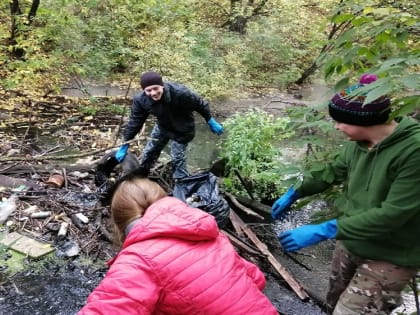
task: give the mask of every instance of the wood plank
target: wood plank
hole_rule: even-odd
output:
[[[229,216],[231,222],[235,231],[238,235],[240,237],[244,237],[244,232],[242,231],[240,222],[237,221],[237,217],[239,217],[232,211],[234,210],[230,209]]]
[[[280,275],[289,285],[292,289],[297,295],[300,299],[305,300],[309,298],[309,296],[302,287],[283,266],[278,261],[268,249],[266,245],[258,239],[257,235],[247,226],[245,224],[239,216],[231,209],[231,214],[235,219],[236,221],[240,223],[242,228],[244,232],[261,252],[266,256],[268,260],[274,268]]]
[[[256,248],[253,247],[229,232],[225,230],[221,230],[221,231],[224,235],[228,237],[232,244],[244,250],[253,255],[256,255],[263,256],[261,252]]]
[[[50,244],[46,243],[42,243],[36,240],[20,234],[16,232],[14,232],[7,235],[1,241],[2,244],[14,250],[23,254],[27,255],[32,258],[39,258],[55,250]]]

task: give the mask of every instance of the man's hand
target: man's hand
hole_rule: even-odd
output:
[[[125,144],[121,146],[115,154],[115,157],[118,162],[121,163],[125,158],[126,157],[129,146],[129,144]]]
[[[298,250],[309,246],[314,245],[324,240],[328,239],[335,238],[337,233],[337,220],[333,219],[320,224],[313,224],[305,225],[295,229],[283,232],[278,235],[278,238],[283,248],[287,252],[293,252]]]
[[[209,126],[211,131],[216,134],[219,135],[221,135],[224,131],[224,129],[222,125],[217,122],[214,118],[212,118],[207,122]]]
[[[287,211],[290,207],[299,197],[299,195],[297,191],[292,187],[290,187],[288,191],[286,193],[276,200],[272,206],[272,218],[275,219],[280,219]]]

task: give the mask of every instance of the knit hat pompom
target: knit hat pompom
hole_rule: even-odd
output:
[[[374,74],[366,73],[362,75],[359,80],[359,83],[364,84],[368,84],[373,82],[377,80],[379,78]]]
[[[140,84],[142,88],[143,89],[144,89],[149,86],[155,85],[159,85],[163,86],[164,85],[163,82],[161,75],[158,73],[153,71],[150,71],[143,73],[140,78]]]
[[[335,121],[359,126],[371,126],[385,123],[388,120],[390,112],[390,98],[383,96],[367,104],[363,105],[366,98],[364,94],[355,95],[354,91],[355,91],[364,85],[360,80],[359,83],[342,90],[333,97],[329,103],[329,114]]]

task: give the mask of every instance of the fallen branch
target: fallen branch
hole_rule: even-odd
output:
[[[245,206],[255,211],[261,212],[265,214],[271,214],[271,207],[259,202],[255,200],[253,200],[240,196],[236,197],[236,198],[238,201],[239,202]]]
[[[235,215],[232,209],[229,213],[229,217],[232,224],[235,230],[239,237],[244,237],[244,234],[241,228],[241,223],[236,220],[238,216]]]
[[[229,232],[225,230],[221,230],[222,233],[229,238],[229,239],[232,243],[234,245],[248,252],[249,253],[254,255],[263,256],[260,251],[240,239]]]
[[[278,261],[268,249],[264,243],[260,241],[254,232],[248,227],[245,224],[237,214],[231,209],[231,215],[234,216],[237,221],[241,223],[241,228],[250,239],[261,252],[266,256],[268,260],[274,268],[282,277],[289,285],[291,288],[297,295],[301,300],[305,300],[309,298],[309,296],[302,287],[290,274]]]
[[[252,200],[256,200],[255,199],[250,188],[248,186],[245,181],[240,174],[238,170],[234,170],[235,175],[236,175],[245,189]]]
[[[8,168],[4,170],[0,170],[0,174],[15,174],[40,173],[49,173],[55,170],[62,168],[66,168],[67,171],[73,171],[88,172],[95,168],[96,162],[91,164],[85,164],[63,165],[55,165],[51,164],[39,165],[16,165],[12,167]]]
[[[274,99],[269,101],[265,104],[263,106],[264,109],[272,109],[272,107],[267,107],[272,103],[281,103],[293,105],[300,106],[307,106],[308,104],[308,103],[301,101],[296,101],[289,99],[279,98],[281,99]]]
[[[132,139],[132,140],[113,146],[100,149],[94,151],[90,151],[85,153],[75,154],[56,156],[52,155],[46,156],[39,155],[33,156],[20,156],[14,157],[0,158],[0,162],[21,161],[27,161],[31,160],[35,161],[50,160],[65,160],[73,158],[77,158],[96,155],[96,154],[104,152],[108,150],[117,148],[124,144],[128,144],[137,141],[137,139]]]
[[[244,212],[249,215],[251,215],[263,220],[265,219],[264,217],[250,209],[244,206],[240,203],[238,201],[232,194],[225,192],[225,194],[231,201],[236,207]]]

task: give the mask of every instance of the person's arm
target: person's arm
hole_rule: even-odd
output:
[[[141,96],[134,96],[130,117],[127,125],[124,130],[124,141],[132,140],[135,136],[141,129],[148,116],[148,112],[144,109],[142,105]],[[115,158],[119,164],[124,160],[127,154],[129,148],[129,144],[124,144],[115,152]]]
[[[125,254],[124,259],[126,263],[119,263],[118,259],[112,265],[105,277],[89,296],[86,304],[78,313],[78,315],[105,314],[154,314],[156,304],[159,298],[160,290],[157,279],[152,269],[148,266],[147,262],[141,260],[140,256],[133,254],[129,255]]]
[[[293,204],[300,198],[323,192],[332,185],[340,183],[347,177],[347,163],[348,149],[345,149],[338,155],[333,162],[326,165],[321,169],[306,175],[301,182],[289,188],[287,192],[276,199],[272,206],[271,210],[272,218],[275,219],[281,219],[290,209]]]
[[[219,237],[223,239],[224,246],[229,247],[230,247],[232,252],[235,256],[238,261],[238,265],[242,265],[243,267],[246,271],[247,276],[251,278],[256,285],[261,291],[265,288],[266,282],[265,276],[257,266],[249,261],[243,258],[237,253],[232,244],[225,234],[224,234],[220,232]]]
[[[264,275],[258,267],[254,264],[240,257],[240,258],[243,262],[248,276],[254,281],[257,286],[261,291],[265,288],[266,282],[265,276]]]
[[[142,98],[144,93],[137,95],[133,98],[133,102],[130,115],[129,120],[125,128],[123,133],[124,141],[132,140],[142,128],[149,114],[149,113],[145,108]]]
[[[309,196],[323,192],[331,186],[340,184],[347,179],[347,174],[352,155],[353,147],[354,143],[348,143],[335,157],[330,163],[326,163],[325,166],[304,176],[303,181],[294,186],[300,197]]]
[[[335,238],[337,234],[337,219],[333,219],[319,224],[310,224],[304,225],[295,229],[290,230],[283,232],[278,235],[278,238],[285,252],[293,252],[306,247],[314,245],[322,241],[329,239]]]
[[[212,132],[220,136],[224,131],[223,126],[215,120],[212,116],[210,110],[209,103],[201,97],[195,93],[189,90],[185,90],[182,96],[184,98],[183,102],[190,104],[192,110],[197,112],[204,118],[208,125],[211,131]]]
[[[299,199],[300,197],[299,193],[297,192],[293,186],[291,187],[290,187],[286,193],[281,196],[273,203],[271,211],[272,217],[274,219],[279,219],[285,215],[289,210],[293,203]]]
[[[185,89],[182,94],[183,102],[190,105],[191,106],[191,110],[194,111],[198,112],[205,120],[207,123],[212,117],[208,101],[207,101],[197,94],[187,89]]]

